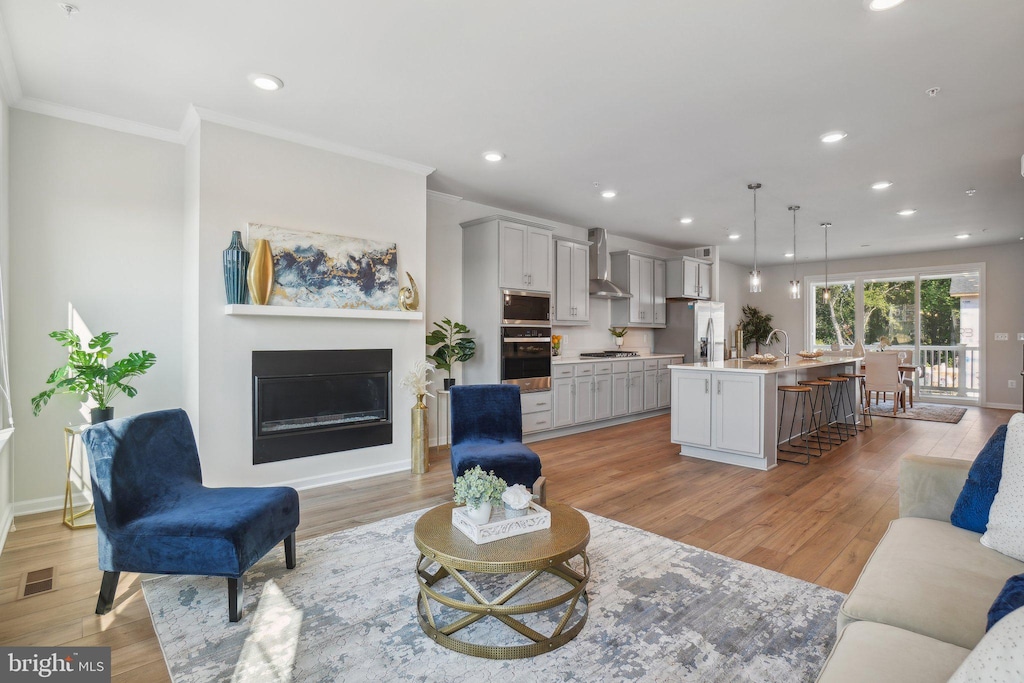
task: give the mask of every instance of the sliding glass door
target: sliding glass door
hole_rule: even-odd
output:
[[[837,282],[830,281],[827,290],[824,283],[812,285],[814,308],[814,348],[834,348],[851,347],[855,343],[856,317],[855,284],[853,280]]]
[[[940,396],[978,399],[980,395],[981,366],[980,335],[980,277],[977,271],[923,275],[920,279],[920,319],[921,341],[917,358],[923,372],[918,379],[922,396]]]

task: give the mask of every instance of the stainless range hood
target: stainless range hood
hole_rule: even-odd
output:
[[[606,299],[629,299],[632,295],[614,283],[610,281],[610,260],[608,249],[606,231],[602,228],[590,228],[588,232],[588,238],[591,242],[590,251],[590,272],[589,293],[591,297]]]

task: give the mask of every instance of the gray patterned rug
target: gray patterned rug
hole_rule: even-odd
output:
[[[893,401],[883,401],[876,405],[873,401],[869,410],[872,416],[939,422],[957,424],[968,411],[964,408],[952,405],[916,402],[914,407],[907,407],[906,412],[900,407],[894,416],[893,411]]]
[[[144,592],[173,681],[453,681],[473,683],[492,681],[813,681],[835,640],[835,619],[843,594],[699,549],[589,513],[591,574],[589,619],[578,637],[558,650],[529,659],[494,661],[459,654],[435,644],[421,632],[416,617],[415,549],[411,532],[419,511],[300,543],[297,569],[288,571],[279,547],[246,574],[245,618],[237,624],[228,624],[225,579],[169,575],[144,581]],[[513,632],[490,618],[478,623],[477,638],[491,640],[499,626],[502,637]]]

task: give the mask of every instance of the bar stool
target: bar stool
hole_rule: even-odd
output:
[[[830,425],[834,424],[842,443],[856,435],[857,431],[855,425],[851,432],[850,425],[845,421],[848,416],[854,414],[852,409],[846,413],[846,406],[851,405],[844,386],[848,383],[849,378],[838,376],[818,377],[819,380],[828,382],[834,386],[835,392],[831,393],[832,402],[831,406]]]
[[[858,383],[861,395],[860,405],[862,418],[860,424],[857,424],[855,419],[855,425],[859,431],[864,431],[873,426],[869,405],[866,402],[866,373],[854,372],[852,373],[839,373],[838,376],[854,380]]]
[[[809,464],[811,455],[809,441],[804,434],[806,421],[807,403],[808,396],[811,392],[811,387],[795,386],[779,386],[778,390],[781,394],[782,400],[779,410],[779,424],[777,438],[777,459],[787,462],[805,465]],[[789,394],[795,394],[795,403],[792,415],[788,441],[792,442],[797,410],[800,412],[801,422],[800,434],[804,440],[804,450],[802,451],[791,448],[783,448],[781,436],[785,410],[786,399]],[[786,452],[805,456],[805,461],[801,461],[782,458],[778,458],[778,453]]]
[[[831,450],[832,446],[841,443],[837,436],[833,437],[831,428],[828,423],[828,416],[831,411],[831,383],[819,380],[799,380],[798,385],[811,388],[811,429],[818,444],[815,448],[819,453],[818,457],[827,451]],[[825,435],[823,446],[822,431]],[[824,423],[821,416],[825,416]]]

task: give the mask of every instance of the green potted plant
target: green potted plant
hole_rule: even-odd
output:
[[[742,318],[740,324],[743,333],[744,349],[754,342],[755,347],[755,353],[760,353],[759,348],[761,342],[765,340],[773,328],[772,323],[773,316],[765,313],[753,306],[745,305],[742,309]]]
[[[624,337],[628,332],[628,327],[611,327],[607,330],[613,335],[616,347],[621,347],[624,342]]]
[[[431,354],[426,357],[433,361],[436,368],[447,371],[448,376],[444,381],[444,389],[448,390],[455,382],[452,378],[452,368],[455,363],[469,361],[475,354],[476,343],[473,338],[467,336],[471,330],[463,324],[444,318],[441,323],[433,322],[436,329],[426,336],[426,345],[439,347]]]
[[[484,472],[480,466],[475,466],[458,477],[453,484],[455,494],[454,499],[456,503],[461,503],[467,506],[467,514],[471,520],[478,524],[484,524],[489,520],[492,504],[501,504],[501,497],[507,487],[505,481],[492,472]]]
[[[53,371],[45,381],[50,387],[32,398],[33,414],[37,415],[55,394],[68,394],[89,395],[98,405],[91,410],[91,422],[96,424],[113,418],[113,407],[109,405],[112,399],[122,393],[130,399],[137,394],[137,389],[130,384],[132,380],[142,375],[155,364],[156,355],[148,351],[132,352],[127,357],[107,365],[107,360],[113,352],[111,345],[115,332],[103,332],[93,337],[88,343],[88,350],[83,349],[80,337],[70,329],[51,332],[49,336],[70,350],[67,362]]]

